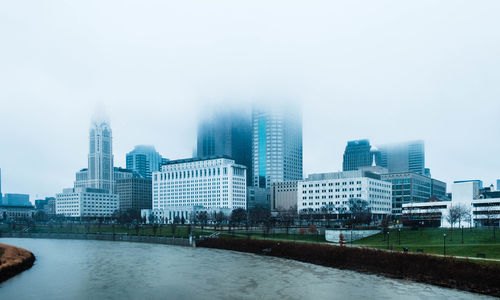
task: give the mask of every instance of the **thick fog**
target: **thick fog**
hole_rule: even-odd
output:
[[[348,140],[367,138],[375,145],[423,138],[426,143],[426,164],[434,177],[450,184],[453,180],[482,179],[488,185],[500,176],[500,32],[500,1],[367,1],[0,1],[0,163],[3,193],[30,193],[32,197],[53,196],[63,188],[72,186],[76,171],[87,166],[88,131],[95,108],[105,109],[112,126],[115,166],[125,166],[125,154],[138,144],[152,144],[165,157],[172,159],[190,157],[195,149],[197,119],[215,108],[249,107],[252,102],[301,102],[303,117],[304,174],[341,170],[343,152]]]

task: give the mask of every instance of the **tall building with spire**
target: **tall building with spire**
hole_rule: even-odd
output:
[[[112,190],[114,181],[113,172],[112,136],[112,129],[106,121],[94,121],[91,126],[89,136],[88,174],[88,187],[107,190]]]

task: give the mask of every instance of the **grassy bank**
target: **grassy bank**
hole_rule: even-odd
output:
[[[0,258],[0,282],[4,281],[10,278],[27,269],[31,268],[35,260],[35,256],[30,252],[24,249],[4,244],[0,244],[0,251],[2,254]]]
[[[373,273],[395,278],[409,279],[420,282],[500,297],[500,268],[490,265],[479,264],[466,260],[453,259],[449,257],[445,258],[427,255],[409,254],[383,251],[374,249],[341,247],[331,245],[310,243],[297,243],[282,241],[257,240],[253,239],[221,238],[217,239],[206,239],[198,243],[199,247],[215,248],[275,256],[330,267],[353,270],[368,273]]]
[[[378,234],[353,242],[357,245],[373,248],[382,249],[391,249],[400,251],[404,248],[408,248],[410,252],[416,252],[420,248],[424,253],[437,254],[443,254],[445,249],[447,255],[471,257],[475,257],[479,254],[484,254],[486,258],[496,259],[500,259],[500,237],[499,232],[495,232],[496,238],[493,234],[493,229],[474,228],[470,229],[463,229],[463,244],[462,241],[462,229],[453,229],[455,230],[436,228],[418,229],[420,230],[402,229],[399,231],[395,229],[389,231],[389,239],[386,235]],[[446,237],[442,236],[446,233]],[[446,247],[443,246],[446,242]]]

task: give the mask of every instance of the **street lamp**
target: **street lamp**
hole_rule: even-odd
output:
[[[446,255],[446,233],[444,233],[443,236],[443,251],[445,257]]]
[[[398,228],[398,243],[400,246],[400,234],[401,230],[402,229]]]
[[[389,233],[390,234],[389,230],[387,233],[387,248],[389,251],[389,245],[390,237]]]

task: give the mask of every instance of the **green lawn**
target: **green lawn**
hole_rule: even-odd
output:
[[[388,249],[388,241],[389,243],[389,248],[400,251],[407,246],[410,252],[415,252],[419,249],[423,249],[423,253],[439,254],[443,254],[444,248],[444,239],[443,234],[446,234],[446,254],[456,256],[475,257],[479,253],[485,254],[487,258],[500,259],[500,232],[496,231],[496,238],[495,239],[493,229],[463,229],[463,244],[462,241],[462,229],[455,228],[453,231],[446,229],[427,228],[417,230],[405,229],[401,229],[399,240],[398,235],[398,229],[390,230],[389,239],[381,234],[374,235],[354,242],[355,245],[365,246],[375,248],[384,249]]]
[[[228,233],[224,233],[219,236],[223,237],[227,237],[246,238],[250,237],[252,239],[262,239],[275,240],[290,241],[313,242],[326,242],[325,238],[323,234],[315,235],[317,234],[298,234],[292,235],[294,234],[278,233],[275,234],[271,233],[264,235],[265,234],[250,233],[249,235],[245,233],[233,233],[235,234]]]

